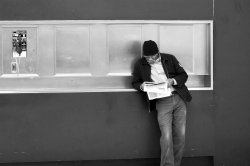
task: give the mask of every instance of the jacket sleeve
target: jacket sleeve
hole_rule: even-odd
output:
[[[179,62],[176,58],[177,57],[173,56],[173,63],[176,73],[174,74],[176,74],[174,78],[176,80],[177,84],[176,86],[180,87],[184,86],[188,78],[188,76],[186,72],[182,66],[181,66]]]
[[[139,62],[137,62],[134,67],[132,74],[133,78],[132,79],[132,85],[136,90],[141,91],[142,91],[140,88],[140,86],[143,82],[140,69]]]

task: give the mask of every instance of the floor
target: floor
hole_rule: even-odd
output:
[[[160,159],[125,159],[121,160],[104,160],[84,161],[75,161],[55,162],[47,162],[29,163],[0,163],[0,166],[159,166],[160,164]],[[183,158],[181,165],[182,166],[213,166],[213,157],[206,156],[204,157],[187,157]]]

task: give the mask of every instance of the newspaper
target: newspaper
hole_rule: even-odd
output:
[[[148,96],[149,100],[153,100],[154,99],[166,97],[171,95],[171,90],[169,86],[168,88],[168,83],[166,82],[157,83],[153,82],[146,82],[144,87],[144,91],[146,91]]]

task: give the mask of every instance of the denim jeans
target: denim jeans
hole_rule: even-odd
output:
[[[172,96],[163,98],[162,99],[158,99],[156,103],[158,121],[161,133],[160,143],[161,149],[161,166],[178,166],[180,165],[184,149],[185,141],[186,118],[186,104],[181,98],[178,94],[173,94]]]

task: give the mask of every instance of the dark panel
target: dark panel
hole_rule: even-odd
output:
[[[159,134],[158,127],[153,114],[148,113],[145,106],[141,104],[141,99],[137,93],[81,93],[77,94],[20,94],[0,95],[0,107],[0,139],[1,155],[0,162],[27,161],[41,161],[74,160],[99,159],[133,158],[150,157],[156,157],[159,153],[159,145],[158,140]]]
[[[160,154],[159,141],[160,134],[156,117],[156,112],[148,113],[144,101],[138,92],[118,92],[114,93],[93,93],[59,94],[18,94],[0,95],[0,139],[1,155],[0,162],[20,162],[70,160],[114,159],[139,158],[148,158],[159,157]],[[213,127],[212,118],[213,112],[211,103],[212,95],[211,91],[193,92],[194,101],[189,104],[189,110],[187,124],[187,142],[185,156],[213,156]]]
[[[163,20],[169,20],[174,19],[178,20],[183,19],[192,20],[201,19],[213,19],[213,0],[188,0],[190,1],[182,0],[135,0],[131,1],[127,0],[107,0],[103,1],[97,0],[28,0],[0,0],[0,20],[88,20],[95,19],[104,20],[108,19],[123,20],[135,20],[139,19],[146,20],[154,19]]]
[[[213,91],[192,91],[192,97],[193,97],[192,101],[188,104],[187,125],[186,137],[185,156],[193,157],[194,156],[213,156],[214,154],[214,127],[215,108],[213,98]]]
[[[249,45],[250,41],[250,18],[250,1],[246,0],[219,0],[215,2],[215,52],[215,78],[216,122],[216,153],[215,157],[217,165],[237,165],[246,166],[250,165],[250,160],[249,156],[250,152],[250,107],[249,102],[250,92],[249,85],[250,79],[249,75],[250,67],[249,65],[250,59],[249,53],[250,49]]]

